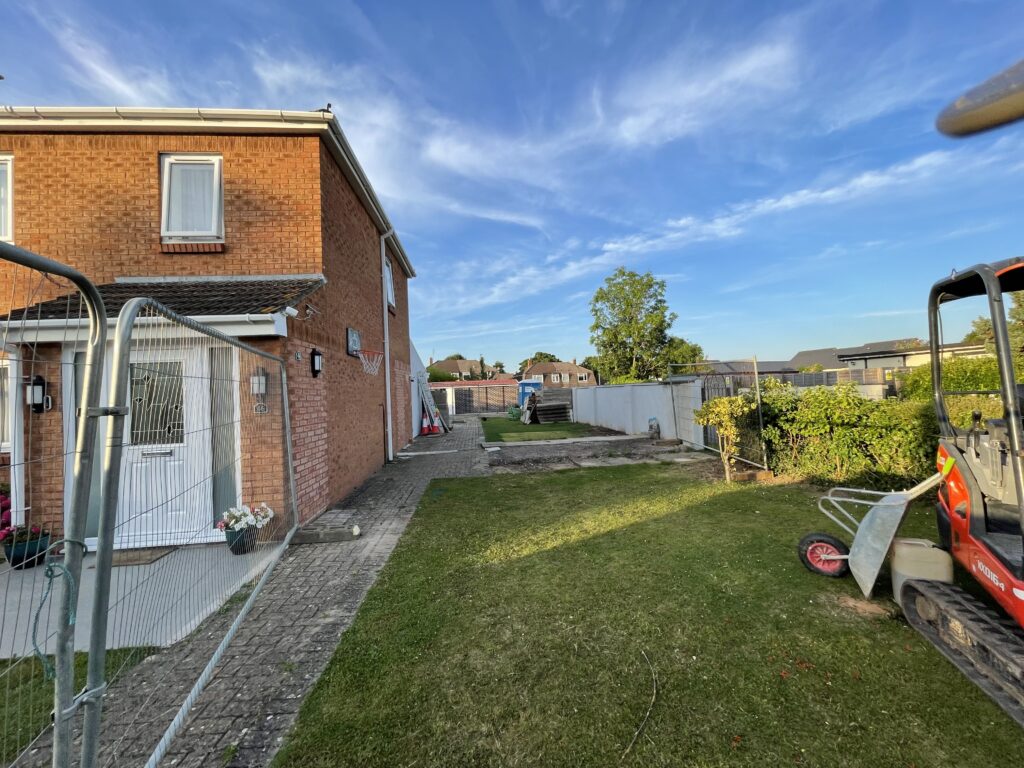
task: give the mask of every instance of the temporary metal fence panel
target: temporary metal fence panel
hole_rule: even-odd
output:
[[[102,704],[87,708],[83,726],[82,765],[157,765],[202,689],[215,673],[216,664],[297,527],[285,366],[279,357],[190,320],[149,299],[133,299],[120,313],[111,356],[108,419],[101,429],[105,447],[97,542],[95,600],[92,604],[87,688],[106,691]],[[255,584],[232,623],[221,608]]]
[[[764,434],[761,394],[761,375],[756,357],[747,360],[727,361],[706,361],[683,364],[670,364],[668,368],[668,380],[673,383],[694,382],[699,384],[701,389],[700,405],[720,397],[730,397],[746,393],[750,395],[755,405],[754,410],[741,425],[739,441],[735,447],[735,459],[745,464],[767,470],[767,453]],[[704,426],[704,447],[715,452],[721,452],[718,431],[712,426]]]
[[[454,390],[455,413],[461,414],[470,413],[502,413],[507,411],[510,406],[517,404],[517,385],[472,385],[470,386],[455,386],[450,388]]]
[[[76,643],[83,638],[75,632],[79,593],[87,590],[92,573],[83,571],[84,543],[95,440],[99,387],[106,330],[104,306],[94,286],[83,275],[66,266],[11,245],[0,242],[0,273],[6,282],[4,314],[0,322],[0,535],[3,539],[5,560],[0,566],[0,592],[4,596],[0,624],[0,686],[3,690],[3,724],[0,730],[0,756],[6,764],[42,751],[42,758],[61,767],[71,760],[71,719],[77,705],[89,697],[76,697],[74,676]]]

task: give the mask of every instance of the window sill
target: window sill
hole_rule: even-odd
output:
[[[225,251],[225,242],[161,242],[160,249],[162,253],[221,253]]]

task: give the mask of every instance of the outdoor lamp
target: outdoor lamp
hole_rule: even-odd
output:
[[[47,384],[45,380],[42,376],[37,374],[26,387],[26,402],[31,406],[34,413],[39,414],[50,409],[51,403],[51,398],[47,394]]]
[[[254,370],[250,380],[251,386],[251,394],[259,396],[265,395],[267,390],[267,373],[264,368],[259,367]]]
[[[323,354],[315,348],[312,348],[310,355],[311,371],[314,378],[319,376],[323,370]]]

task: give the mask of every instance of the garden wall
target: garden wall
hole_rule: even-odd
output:
[[[646,434],[650,417],[657,418],[663,439],[682,439],[690,447],[704,448],[703,429],[694,419],[694,413],[701,405],[701,382],[667,383],[648,383],[598,386],[572,389],[574,421],[600,426],[630,434]]]

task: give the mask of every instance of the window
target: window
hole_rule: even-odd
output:
[[[5,453],[10,453],[11,449],[10,440],[11,426],[9,421],[13,413],[8,402],[9,380],[8,382],[9,370],[6,362],[0,365],[0,452]]]
[[[584,373],[581,373],[577,375],[577,381],[580,382],[586,382],[588,379],[588,374]]]
[[[552,373],[551,375],[551,379],[552,383],[560,383],[561,381],[561,375],[558,373]]]
[[[13,189],[13,157],[0,155],[0,241],[12,242],[13,238],[13,207],[12,203]]]
[[[531,375],[531,380],[536,381],[543,381],[543,374],[535,374]]]
[[[161,160],[162,188],[162,213],[161,234],[162,238],[179,239],[221,240],[223,236],[223,194],[221,174],[222,161],[219,156],[199,155],[162,155]]]
[[[384,273],[387,296],[387,300],[388,306],[392,308],[396,306],[394,281],[393,278],[393,267],[390,259],[385,259],[384,264]]]

